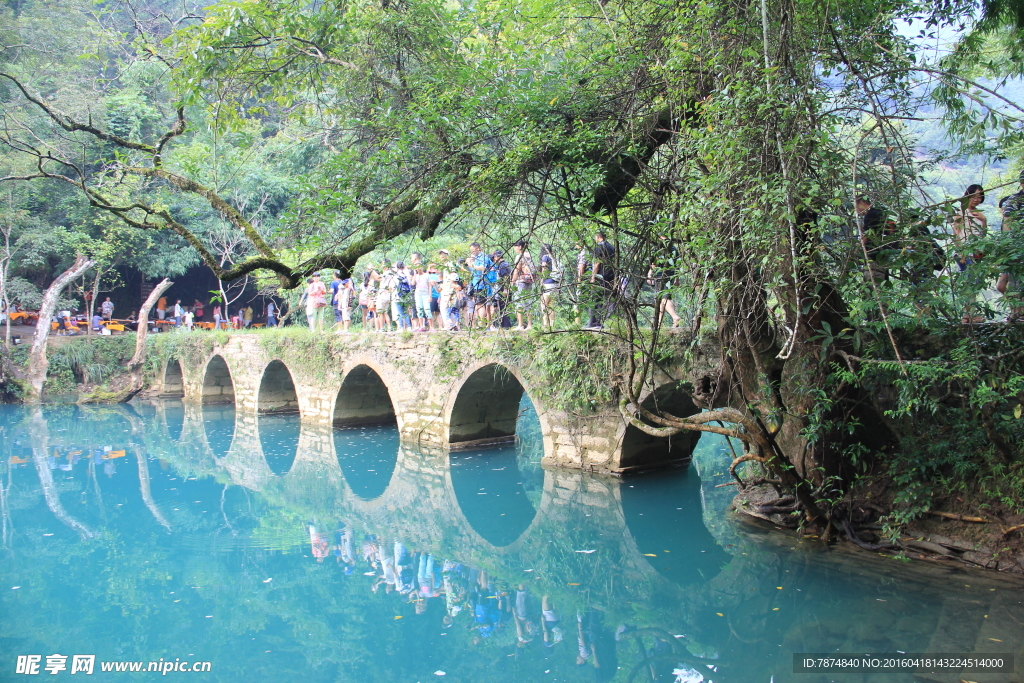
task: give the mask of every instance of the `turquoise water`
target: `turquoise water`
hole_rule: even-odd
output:
[[[539,467],[542,449],[536,418],[525,404],[517,447],[453,454],[400,446],[394,425],[332,430],[301,426],[296,415],[242,416],[229,406],[189,406],[167,401],[127,407],[54,406],[35,411],[0,405],[3,534],[0,573],[0,681],[31,679],[16,672],[18,656],[41,655],[39,676],[71,678],[72,655],[96,655],[90,680],[149,680],[161,673],[102,672],[102,662],[209,662],[209,672],[165,674],[209,681],[710,681],[721,682],[1021,681],[1021,674],[793,674],[794,652],[1013,652],[1024,667],[1024,583],[994,575],[833,550],[736,521],[725,510],[736,489],[714,486],[727,482],[728,449],[722,441],[704,437],[690,468],[622,480]],[[46,673],[47,655],[67,655],[67,670]]]

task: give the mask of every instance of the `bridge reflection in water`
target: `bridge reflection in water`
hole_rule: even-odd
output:
[[[237,415],[230,406],[159,401],[136,410],[62,408],[30,413],[4,406],[0,414],[0,453],[8,465],[3,478],[5,541],[12,550],[4,560],[2,578],[21,588],[0,592],[7,640],[21,652],[94,652],[109,659],[145,659],[181,653],[214,662],[214,680],[424,680],[439,670],[459,681],[609,680],[827,681],[791,673],[793,652],[1022,652],[1020,583],[947,569],[935,570],[797,544],[792,538],[721,522],[732,488],[718,489],[727,460],[706,437],[698,450],[700,468],[624,481],[575,471],[542,471],[528,401],[521,406],[518,444],[502,450],[452,452],[401,447],[394,426],[357,425],[340,428],[301,426],[288,414]],[[904,681],[904,673],[890,677],[845,675],[843,681]],[[968,681],[1007,681],[1006,677],[971,674]],[[955,681],[963,676],[934,674],[920,680]],[[97,536],[79,541],[83,527]]]

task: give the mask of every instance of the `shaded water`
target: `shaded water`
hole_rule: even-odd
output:
[[[210,672],[167,675],[219,681],[428,681],[700,681],[1021,681],[1021,674],[794,674],[793,652],[1012,652],[1021,660],[1024,631],[1024,583],[1003,577],[831,550],[735,522],[724,509],[736,489],[714,487],[727,480],[725,443],[703,437],[691,468],[623,480],[539,468],[542,449],[536,418],[528,409],[520,420],[520,444],[506,449],[450,454],[401,446],[394,426],[330,430],[300,426],[297,415],[243,416],[229,406],[197,407],[168,401],[127,408],[49,407],[36,412],[0,405],[3,535],[0,584],[0,681],[15,680],[17,655],[39,654],[42,676],[48,654],[68,655],[66,677],[74,654],[96,654],[95,679],[129,680],[157,675],[100,672],[101,661],[210,661]]]

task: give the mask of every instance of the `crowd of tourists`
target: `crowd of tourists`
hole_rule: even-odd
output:
[[[439,249],[430,260],[417,251],[410,254],[409,260],[368,265],[359,277],[347,278],[336,272],[330,282],[324,282],[318,274],[309,278],[302,300],[309,328],[318,332],[332,327],[340,332],[350,331],[355,324],[365,331],[388,332],[417,332],[514,329],[527,330],[539,325],[542,329],[554,329],[559,310],[568,305],[574,317],[587,313],[586,329],[600,329],[615,309],[615,291],[621,284],[615,275],[616,249],[603,232],[597,232],[592,247],[579,242],[568,261],[550,244],[541,244],[535,253],[526,239],[515,242],[509,251],[484,249],[479,242],[471,243],[466,258],[454,258],[447,249]],[[662,280],[674,273],[659,272],[657,277]],[[679,318],[671,307],[674,321]]]

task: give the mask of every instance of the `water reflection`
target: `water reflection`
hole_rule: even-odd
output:
[[[173,441],[179,441],[183,433],[185,418],[185,412],[183,404],[177,401],[168,400],[163,402],[165,404],[163,408],[164,420],[167,430],[168,437]]]
[[[731,558],[718,544],[702,522],[702,488],[699,476],[692,469],[677,469],[647,474],[629,479],[620,491],[627,525],[640,551],[654,569],[674,583],[681,586],[711,580]]]
[[[201,410],[203,426],[207,443],[211,452],[221,457],[229,452],[235,433],[235,404],[204,403]]]
[[[395,470],[399,445],[399,434],[396,426],[392,424],[341,428],[334,429],[334,443],[336,456],[345,480],[353,494],[362,500],[371,501],[380,497],[386,490]]]
[[[300,417],[298,413],[260,415],[257,419],[260,445],[264,457],[270,469],[274,474],[283,475],[290,470],[295,460],[299,443],[300,429]]]
[[[534,519],[540,502],[544,479],[540,463],[543,453],[543,442],[539,419],[530,398],[523,392],[520,401],[515,429],[517,443],[509,446],[480,450],[454,451],[449,455],[450,481],[462,514],[475,531],[484,539],[495,546],[502,547],[512,544],[525,532]]]
[[[213,662],[206,680],[425,681],[439,671],[456,680],[501,681],[823,681],[829,678],[791,674],[793,652],[851,651],[986,652],[1024,650],[1020,582],[955,570],[903,565],[869,555],[830,551],[755,527],[736,526],[710,534],[703,518],[726,520],[713,468],[626,480],[535,468],[540,455],[523,429],[518,449],[454,457],[398,445],[388,430],[300,430],[295,464],[279,476],[266,476],[264,460],[236,452],[254,443],[249,423],[233,414],[185,410],[182,434],[208,437],[168,441],[153,410],[54,408],[37,413],[0,405],[0,485],[5,549],[0,565],[1,654],[95,653],[100,661],[179,657]],[[843,675],[843,682],[910,680],[900,675]],[[1008,680],[973,673],[968,680]],[[69,518],[92,533],[85,537]]]

